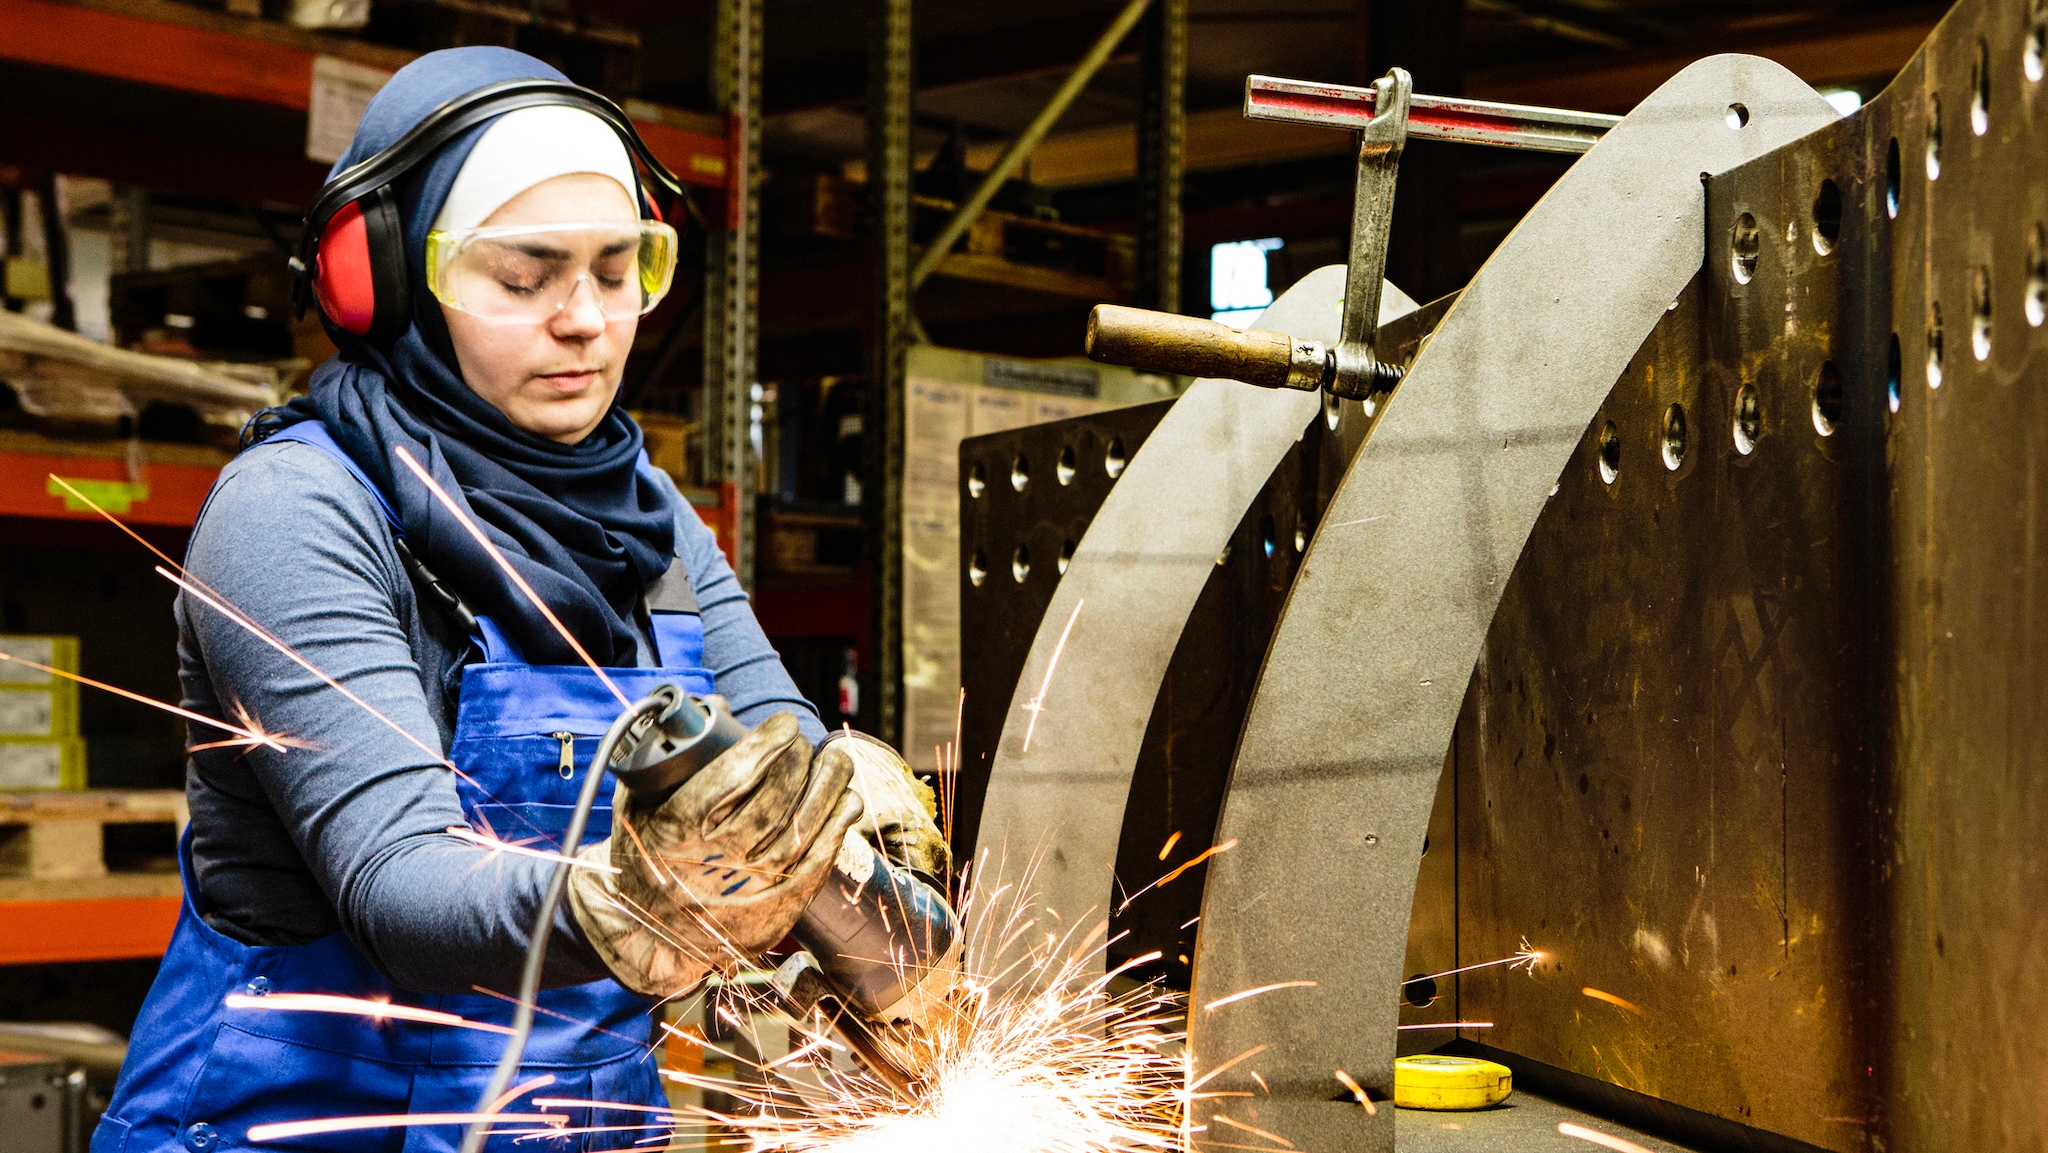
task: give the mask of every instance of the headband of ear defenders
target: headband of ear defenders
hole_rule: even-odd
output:
[[[564,106],[582,109],[607,124],[648,173],[672,198],[684,197],[683,185],[649,149],[623,111],[608,98],[577,85],[546,79],[517,79],[484,86],[443,103],[391,145],[336,175],[320,192],[306,216],[297,252],[289,262],[295,277],[293,300],[297,316],[303,314],[309,296],[317,297],[328,318],[346,331],[380,342],[396,336],[409,321],[409,298],[403,266],[402,227],[392,189],[399,179],[463,133],[499,115],[529,107]],[[645,209],[659,218],[653,200],[642,190]]]

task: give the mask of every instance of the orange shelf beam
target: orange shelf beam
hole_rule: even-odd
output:
[[[303,112],[309,109],[315,49],[292,42],[299,37],[276,26],[201,12],[177,13],[167,6],[162,19],[148,13],[158,9],[149,3],[123,3],[127,11],[42,0],[0,0],[0,58],[199,94],[278,106]],[[728,168],[725,136],[638,117],[634,120],[651,149],[686,183],[715,188],[726,188]],[[398,67],[408,54],[364,45],[336,43],[328,53],[383,67]]]
[[[135,524],[192,527],[218,473],[218,468],[153,462],[142,466],[138,480],[131,478],[125,461],[91,456],[70,456],[17,451],[0,451],[0,515],[97,521],[102,518],[48,480],[53,473],[69,481],[122,520]]]
[[[162,897],[35,901],[0,901],[0,964],[53,963],[155,957],[165,953],[181,908],[181,897]]]

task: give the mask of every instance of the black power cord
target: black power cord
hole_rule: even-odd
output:
[[[500,1060],[478,1104],[477,1113],[495,1113],[494,1105],[506,1092],[519,1069],[530,1036],[548,940],[574,865],[565,859],[555,864],[526,953],[512,1030]],[[581,848],[582,837],[600,785],[621,741],[642,717],[654,717],[675,706],[675,695],[658,691],[633,704],[612,723],[596,749],[562,842],[564,856],[572,856]],[[493,1123],[491,1117],[480,1117],[468,1126],[459,1153],[479,1153]]]

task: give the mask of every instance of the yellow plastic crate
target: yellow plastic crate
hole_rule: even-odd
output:
[[[80,738],[62,739],[0,739],[0,791],[49,789],[82,790],[86,787],[86,744]]]
[[[78,683],[16,661],[0,661],[0,740],[69,740],[78,738]],[[79,640],[72,636],[0,635],[0,654],[76,674],[79,662]]]

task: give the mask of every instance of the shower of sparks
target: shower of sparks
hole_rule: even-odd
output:
[[[633,703],[615,684],[476,522],[416,460],[404,446],[394,447],[394,455],[415,475],[437,500],[483,548],[500,568],[625,708],[631,708]]]
[[[1424,980],[1432,980],[1462,973],[1503,965],[1513,968],[1522,967],[1533,976],[1536,965],[1548,956],[1544,952],[1531,948],[1525,936],[1521,941],[1521,946],[1514,955],[1486,962],[1465,966],[1410,979],[1409,983]]]
[[[1274,991],[1295,988],[1309,988],[1316,987],[1318,983],[1313,980],[1292,980],[1274,983],[1245,990],[1219,998],[1202,1006],[1205,1012]]]
[[[1614,1150],[1618,1153],[1652,1153],[1647,1148],[1629,1140],[1570,1122],[1560,1122],[1557,1127],[1558,1132],[1563,1135],[1576,1138]]]
[[[233,740],[214,742],[193,748],[229,746],[253,747],[259,745],[282,752],[289,748],[309,748],[307,743],[277,734],[268,733],[252,723],[245,727],[239,726],[80,675],[44,665],[28,659],[0,652],[0,661],[20,665],[86,685],[176,715],[188,721],[206,725],[235,735]]]
[[[732,1111],[690,1110],[699,1125],[738,1131],[751,1153],[887,1153],[915,1149],[943,1149],[960,1153],[1131,1153],[1186,1149],[1186,1104],[1206,1095],[1190,1084],[1177,996],[1150,984],[1112,993],[1128,971],[1159,959],[1151,952],[1099,973],[1108,923],[1052,935],[1038,932],[1040,909],[1018,895],[1026,885],[980,885],[964,898],[963,922],[972,926],[964,961],[968,977],[952,1003],[955,1017],[925,1037],[925,1078],[906,1099],[865,1071],[832,1061],[829,1038],[802,1028],[791,1029],[792,1053],[772,1060],[746,1061],[739,1077],[727,1079],[666,1069],[663,1076],[737,1100]],[[742,986],[726,985],[726,996],[751,996]],[[985,857],[974,875],[989,876]],[[706,1051],[735,1055],[712,1044]]]
[[[469,1020],[458,1015],[440,1011],[373,1000],[324,994],[274,992],[262,995],[237,993],[226,995],[225,1004],[230,1009],[245,1010],[314,1012],[358,1016],[384,1021],[402,1021],[462,1028],[508,1035],[512,1030],[503,1026]]]
[[[1168,837],[1158,854],[1158,860],[1164,862],[1183,835],[1178,831],[1174,831]]]
[[[1582,995],[1614,1005],[1638,1016],[1647,1016],[1646,1011],[1633,1003],[1614,994],[1588,986],[1582,988]]]
[[[1020,707],[1031,714],[1022,748],[1027,753],[1037,723],[1042,713],[1049,686],[1072,629],[1086,600],[1077,600],[1049,660],[1037,695]]]
[[[1121,913],[1147,892],[1171,882],[1211,857],[1234,849],[1239,843],[1235,837],[1213,846],[1127,897],[1118,905],[1117,912]]]
[[[622,872],[618,867],[584,859],[580,857],[557,852],[533,848],[527,845],[508,842],[491,835],[466,826],[449,826],[444,830],[448,835],[482,847],[494,853],[505,853],[535,858],[613,874]]]
[[[1455,1021],[1453,1022],[1441,1022],[1397,1025],[1397,1029],[1406,1031],[1415,1030],[1465,1029],[1482,1029],[1494,1027],[1495,1022],[1465,1021]]]

